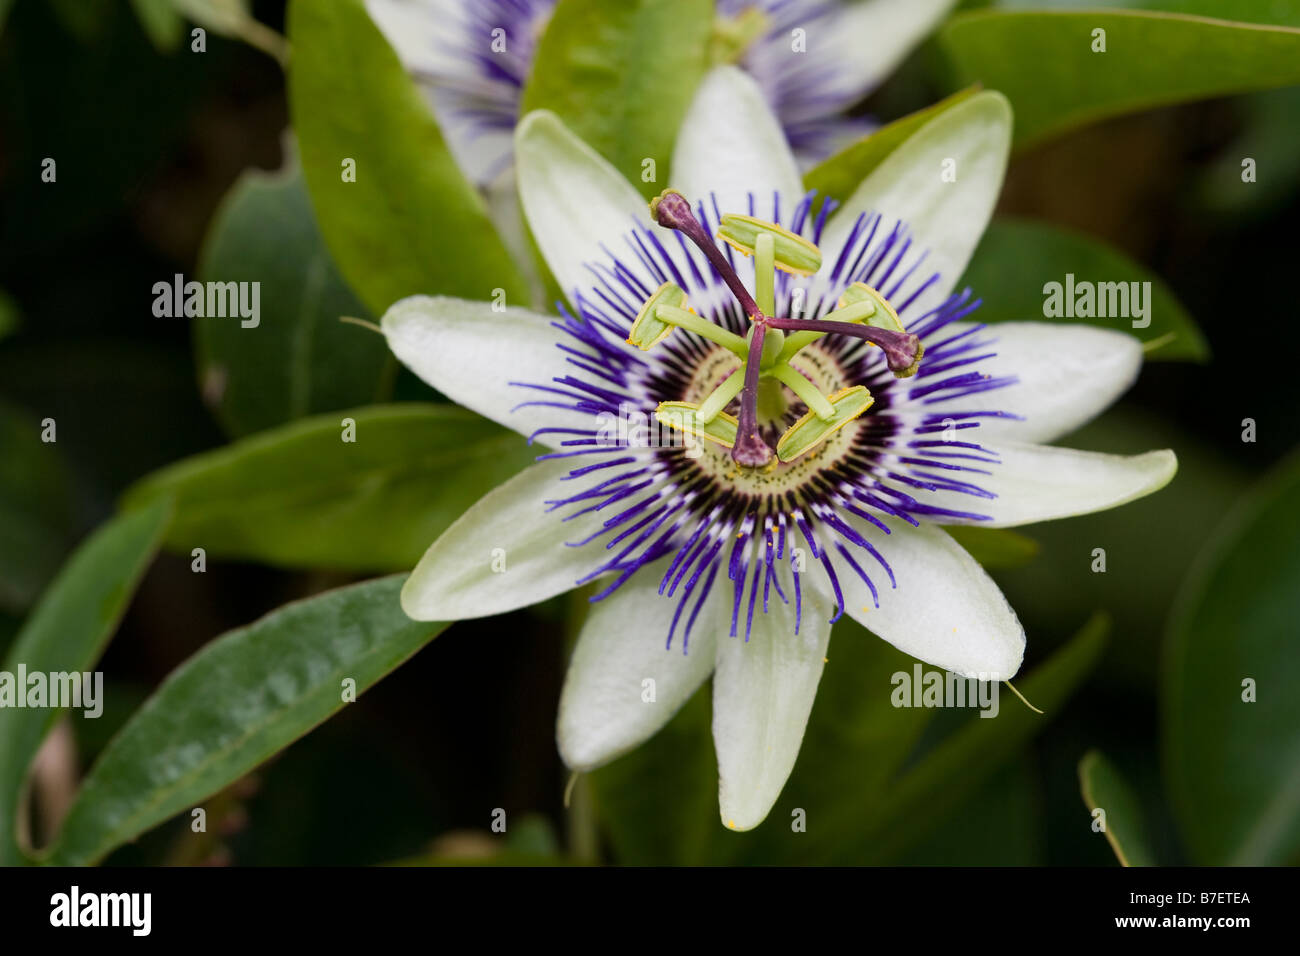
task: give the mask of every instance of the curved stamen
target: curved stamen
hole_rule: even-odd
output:
[[[880,347],[885,353],[890,370],[899,378],[908,377],[915,374],[925,349],[917,335],[905,332],[898,332],[850,322],[783,318],[769,318],[767,324],[776,329],[848,335],[863,339]]]
[[[687,200],[677,191],[668,189],[650,203],[651,215],[659,225],[679,231],[689,239],[699,248],[739,302],[749,317],[754,318],[761,313],[756,303],[736,273],[693,213]]]
[[[740,464],[755,467],[766,465],[771,459],[773,452],[759,434],[757,422],[757,396],[763,345],[768,323],[764,321],[756,321],[751,337],[748,358],[746,362],[744,383],[741,394],[741,404],[737,428],[737,439],[731,453],[733,460]]]

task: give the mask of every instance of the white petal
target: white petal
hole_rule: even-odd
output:
[[[917,271],[917,278],[938,272],[941,279],[924,292],[908,310],[909,318],[917,317],[944,301],[960,277],[987,224],[1001,188],[1011,140],[1012,116],[1008,102],[999,92],[985,91],[964,100],[931,120],[890,154],[862,183],[831,220],[823,236],[822,247],[827,260],[838,255],[859,213],[874,211],[881,213],[886,229],[900,219],[909,226],[914,242],[930,253]],[[945,171],[952,168],[956,181],[945,181]]]
[[[816,36],[809,36],[808,56],[815,55],[833,79],[834,89],[844,91],[842,105],[850,105],[872,89],[897,67],[919,42],[925,38],[957,0],[860,0],[840,4]]]
[[[513,188],[514,174],[511,157],[514,144],[513,131],[488,126],[475,115],[484,109],[485,100],[491,104],[495,97],[469,95],[460,90],[435,85],[427,89],[440,130],[460,170],[467,179],[482,188],[504,173],[509,178]],[[532,252],[530,247],[525,254],[531,258]],[[519,262],[519,255],[511,248]]]
[[[590,414],[547,406],[519,405],[535,401],[563,401],[562,397],[510,383],[552,385],[554,379],[577,371],[557,345],[563,335],[543,315],[513,306],[496,313],[490,303],[443,297],[413,296],[393,304],[380,322],[392,353],[419,377],[457,403],[527,436],[542,427],[596,427]],[[542,435],[537,441],[551,448],[567,435]]]
[[[566,295],[573,301],[575,290],[590,288],[594,282],[584,263],[606,260],[600,244],[617,254],[624,248],[623,237],[639,225],[650,224],[649,205],[615,168],[573,133],[550,111],[533,111],[520,122],[515,132],[515,153],[520,195],[526,218],[546,262]]]
[[[594,605],[580,635],[569,666],[559,706],[557,737],[563,760],[572,769],[586,771],[602,765],[641,744],[664,726],[713,671],[716,639],[724,639],[729,627],[729,604],[719,587],[712,591],[691,628],[689,642],[683,645],[682,634],[694,606],[693,597],[683,611],[671,648],[666,646],[673,614],[678,606],[678,597],[660,596],[657,587],[671,560],[667,558],[640,571],[613,594]],[[654,680],[654,701],[645,700],[645,680]]]
[[[873,559],[864,555],[858,562],[876,586],[880,605],[877,609],[869,589],[853,569],[839,561],[837,571],[844,595],[846,613],[884,640],[917,659],[958,674],[992,680],[1007,680],[1019,670],[1026,641],[1023,628],[1000,590],[983,568],[941,529],[926,525],[917,528],[895,521],[888,536],[875,527],[850,515],[845,518],[880,552],[892,569],[897,586],[892,588],[888,576]]]
[[[414,620],[446,621],[482,617],[531,605],[572,589],[576,581],[596,567],[605,554],[599,545],[569,548],[565,543],[580,541],[595,531],[604,515],[589,514],[565,523],[559,512],[546,512],[545,500],[554,499],[563,487],[559,480],[573,467],[565,458],[536,463],[491,491],[474,504],[431,545],[403,587],[401,601],[404,612]]]
[[[1085,325],[1038,322],[998,322],[973,335],[972,340],[990,343],[971,354],[997,353],[970,368],[993,378],[1016,376],[1019,381],[1013,385],[948,400],[937,394],[925,407],[928,412],[942,414],[948,411],[1002,411],[1018,416],[1023,420],[981,418],[979,429],[961,433],[975,441],[1001,437],[1022,442],[1051,442],[1076,429],[1108,407],[1135,382],[1144,356],[1138,339],[1125,333]],[[971,329],[966,323],[954,323],[935,336],[939,341]]]
[[[754,80],[735,67],[717,67],[704,77],[680,129],[672,160],[671,186],[693,203],[714,193],[720,212],[749,214],[748,193],[754,193],[758,217],[770,215],[772,193],[779,193],[786,204],[794,204],[803,193],[798,168],[779,123]]]
[[[462,65],[458,58],[447,52],[446,47],[457,36],[451,27],[453,13],[444,0],[365,0],[365,6],[369,15],[408,70],[433,75],[445,75]]]
[[[1177,458],[1171,450],[1157,450],[1131,457],[1041,445],[997,441],[980,444],[999,459],[1000,464],[975,465],[991,473],[958,477],[997,495],[994,500],[955,492],[909,492],[921,502],[992,516],[990,521],[961,521],[985,527],[1010,527],[1110,509],[1142,497],[1163,488],[1177,472]]]
[[[719,636],[713,690],[713,732],[718,763],[720,813],[724,825],[735,830],[749,830],[761,823],[773,806],[795,764],[824,664],[829,639],[832,604],[813,581],[813,573],[802,575],[803,603],[799,634],[794,634],[795,614],[791,583],[784,586],[790,605],[782,604],[773,591],[768,615],[756,610],[750,641],[744,641],[744,608],[737,637]]]

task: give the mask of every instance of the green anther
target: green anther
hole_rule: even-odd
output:
[[[695,436],[707,439],[728,448],[733,447],[736,441],[738,422],[736,418],[726,413],[720,413],[708,423],[701,422],[698,415],[699,407],[688,402],[661,402],[655,411],[656,419],[662,424]]]
[[[820,269],[822,261],[820,250],[812,242],[778,225],[752,217],[728,213],[722,217],[717,236],[745,255],[754,255],[758,236],[764,234],[769,235],[773,238],[775,268],[794,275],[809,276]]]
[[[816,386],[797,370],[787,365],[781,365],[772,370],[771,375],[788,387],[798,396],[819,419],[830,422],[835,416],[836,410]]]
[[[775,297],[774,293],[775,273],[775,243],[773,237],[765,232],[756,236],[755,249],[756,287],[756,301],[760,311],[769,316],[775,314]]]
[[[672,325],[659,319],[656,313],[658,306],[673,306],[683,310],[686,304],[686,294],[680,287],[670,282],[665,282],[645,301],[630,330],[627,342],[644,351],[648,351],[668,336],[672,330]]]
[[[828,399],[834,410],[834,415],[829,421],[818,418],[811,410],[786,431],[777,444],[776,451],[779,461],[790,462],[811,450],[831,435],[862,414],[873,404],[874,399],[864,386],[856,386],[838,391]]]
[[[655,318],[660,322],[696,333],[702,337],[726,348],[743,359],[748,353],[745,339],[690,311],[669,305],[659,305],[655,311]]]
[[[710,58],[714,65],[730,64],[738,62],[752,44],[767,32],[769,25],[768,17],[757,6],[750,6],[734,17],[715,17],[710,41]]]
[[[875,306],[863,316],[868,319],[866,325],[901,333],[906,331],[896,312],[881,293],[864,283],[855,282],[846,289],[839,299],[837,310],[823,317],[829,320],[839,319],[841,313],[845,313],[855,309],[865,307],[869,304]],[[858,318],[850,318],[846,315],[844,321],[858,321]]]
[[[843,305],[822,317],[825,321],[863,322],[876,316],[878,310],[876,304],[870,298],[848,305]],[[869,325],[874,324],[870,321],[865,322]]]
[[[905,331],[896,313],[880,293],[863,283],[857,282],[848,287],[839,299],[835,310],[821,317],[824,321],[838,321],[855,322],[899,332]],[[806,346],[822,338],[825,333],[810,331],[797,331],[788,335],[778,363],[786,362]]]
[[[697,422],[702,426],[707,425],[715,419],[743,388],[745,370],[743,365],[719,385],[701,404],[696,415]]]

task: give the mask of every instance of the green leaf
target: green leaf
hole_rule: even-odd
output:
[[[1163,281],[1140,264],[1101,241],[1048,224],[1016,219],[997,219],[986,232],[957,287],[970,287],[984,302],[974,317],[982,322],[1033,321],[1091,324],[1132,334],[1148,345],[1148,359],[1207,361],[1209,349],[1197,325]],[[1062,311],[1065,307],[1067,275],[1074,275],[1074,282],[1150,283],[1150,294],[1143,293],[1150,325],[1144,328],[1132,328],[1133,319],[1108,317],[1045,316],[1048,294],[1044,288],[1050,281],[1061,285]]]
[[[70,480],[57,444],[40,441],[41,426],[31,417],[0,402],[0,531],[0,608],[20,613],[28,608],[62,562],[71,528]]]
[[[289,31],[295,52],[288,82],[290,111],[299,140],[303,167],[320,227],[344,276],[374,314],[380,314],[400,298],[419,293],[438,293],[476,299],[492,299],[495,288],[504,290],[509,302],[526,303],[529,290],[488,217],[483,200],[461,174],[423,98],[359,0],[294,0],[289,10]],[[355,162],[355,182],[344,181],[344,163]]]
[[[1135,11],[1077,12],[1046,11],[1026,12],[978,11],[952,17],[938,35],[960,84],[981,82],[1008,95],[1016,111],[1016,146],[1037,142],[1069,128],[1111,116],[1164,105],[1300,83],[1300,30],[1229,22],[1178,14]],[[1093,52],[1093,30],[1105,30],[1106,52]]]
[[[1231,0],[1230,4],[1222,0],[999,0],[995,5],[1002,9],[1040,9],[1049,8],[1094,10],[1104,8],[1135,9],[1149,11],[1186,14],[1239,22],[1300,27],[1300,2],[1296,0]]]
[[[275,175],[250,170],[237,182],[223,202],[206,239],[199,271],[205,282],[259,281],[259,325],[245,328],[239,317],[201,319],[196,325],[196,347],[203,390],[228,434],[241,436],[314,413],[349,407],[388,397],[393,362],[382,336],[340,321],[341,316],[368,318],[368,313],[341,279],[318,231],[300,171],[294,169]]]
[[[173,0],[131,0],[131,4],[142,28],[156,49],[162,52],[174,51],[179,45],[184,34],[184,23]]]
[[[1079,761],[1078,771],[1083,801],[1090,814],[1094,814],[1099,809],[1104,811],[1105,837],[1122,866],[1155,866],[1155,860],[1145,841],[1141,809],[1138,799],[1114,765],[1097,750],[1091,750]]]
[[[28,672],[84,672],[94,667],[157,550],[170,515],[170,502],[162,500],[145,509],[113,519],[81,545],[46,592],[21,631],[0,670],[14,674],[22,663]],[[31,760],[60,713],[57,709],[0,709],[0,866],[21,861],[15,829],[18,803]]]
[[[168,547],[187,553],[200,546],[211,556],[254,560],[278,566],[363,571],[405,570],[413,566],[436,537],[480,496],[532,462],[537,453],[521,437],[456,406],[411,404],[370,407],[302,420],[177,463],[147,477],[127,491],[122,506],[133,509],[163,496],[176,496],[176,518],[166,539]],[[355,442],[343,441],[345,417],[355,422]]]
[[[1022,533],[1008,529],[982,528],[974,526],[954,525],[945,527],[945,531],[952,537],[973,557],[986,568],[1000,569],[1020,567],[1032,561],[1039,551],[1039,542]]]
[[[978,86],[973,86],[953,94],[938,103],[894,121],[851,144],[811,169],[804,176],[805,188],[818,191],[820,195],[843,201],[851,196],[863,179],[878,166],[899,146],[922,127],[942,113],[978,92]]]
[[[707,66],[714,5],[707,0],[560,0],[541,39],[523,95],[521,115],[538,108],[555,111],[573,131],[607,159],[648,197],[662,191],[656,180],[643,181],[643,161],[650,158],[666,176],[676,133]]]
[[[1185,582],[1170,624],[1162,692],[1166,780],[1185,841],[1194,863],[1214,865],[1280,865],[1300,861],[1300,694],[1300,658],[1295,649],[1295,625],[1300,609],[1300,458],[1294,455],[1246,495],[1203,552]]]
[[[222,635],[179,667],[129,721],[89,773],[46,860],[56,865],[96,863],[113,849],[231,784],[344,707],[345,681],[352,680],[359,695],[407,660],[447,625],[409,620],[400,609],[401,575],[347,587],[283,606],[250,625]]]

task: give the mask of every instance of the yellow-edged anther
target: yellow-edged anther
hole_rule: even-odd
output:
[[[829,420],[821,418],[811,411],[806,414],[787,430],[777,444],[776,453],[780,461],[789,462],[808,452],[831,435],[862,414],[873,404],[874,399],[865,387],[861,385],[843,389],[830,396],[828,400],[835,413]]]
[[[811,275],[820,269],[822,261],[821,253],[817,246],[808,240],[776,224],[748,216],[733,214],[723,215],[717,236],[745,255],[753,256],[758,235],[765,234],[772,236],[774,247],[774,264],[776,268],[793,275],[806,276]]]
[[[706,423],[700,421],[698,416],[699,406],[686,402],[673,401],[659,403],[655,413],[656,419],[662,424],[694,436],[707,439],[728,448],[734,447],[739,423],[736,418],[724,412],[720,412],[713,419]]]
[[[631,328],[627,341],[641,350],[649,350],[662,341],[671,333],[673,326],[663,321],[654,312],[660,306],[671,306],[679,308],[686,308],[687,295],[680,287],[670,282],[665,282],[648,298],[641,308]]]
[[[901,333],[906,331],[896,312],[881,293],[864,283],[856,282],[846,288],[837,303],[837,310],[824,317],[829,320],[837,319],[837,314],[842,311],[854,313],[853,317],[845,316],[849,321],[861,321],[866,325]],[[865,309],[865,311],[859,319],[856,313]]]

